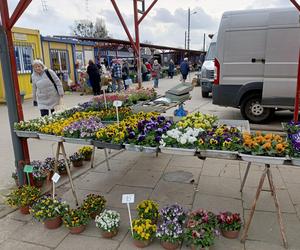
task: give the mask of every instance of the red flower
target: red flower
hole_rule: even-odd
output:
[[[232,224],[233,222],[234,221],[232,216],[227,216],[226,219],[226,223],[228,224]]]

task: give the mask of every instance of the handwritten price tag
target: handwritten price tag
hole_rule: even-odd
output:
[[[116,107],[121,107],[122,105],[122,101],[116,100],[113,102],[113,106]]]
[[[60,175],[58,173],[54,173],[54,175],[52,177],[52,181],[55,183],[57,183],[60,178]]]
[[[123,194],[122,197],[122,202],[123,204],[134,203],[135,197],[135,195],[133,194]]]

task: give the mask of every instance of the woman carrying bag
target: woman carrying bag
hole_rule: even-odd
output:
[[[49,109],[52,114],[57,107],[62,105],[62,100],[64,93],[63,87],[61,81],[53,70],[47,69],[41,60],[34,60],[33,63],[32,86],[32,90],[33,100],[34,106],[38,106],[39,110],[40,110],[41,116],[49,115]]]

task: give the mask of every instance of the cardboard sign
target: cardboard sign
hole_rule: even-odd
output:
[[[58,173],[54,173],[52,177],[52,181],[55,183],[57,183],[60,178],[60,175]]]
[[[33,171],[33,166],[31,165],[25,165],[23,171],[26,173],[32,173]]]
[[[135,197],[135,195],[133,194],[123,194],[122,197],[122,203],[125,204],[134,203]]]
[[[122,101],[116,100],[113,102],[113,106],[116,107],[121,107],[122,105]]]

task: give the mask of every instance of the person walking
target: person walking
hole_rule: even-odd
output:
[[[175,65],[172,59],[171,59],[169,63],[168,70],[168,77],[170,77],[172,79],[174,75]]]
[[[113,92],[116,92],[116,89],[119,93],[121,91],[122,87],[121,88],[122,78],[122,67],[119,60],[115,59],[112,68],[112,80],[113,78],[112,86]],[[117,84],[117,88],[116,86]]]
[[[89,64],[87,68],[87,75],[88,73],[90,83],[92,87],[94,96],[99,95],[100,95],[100,89],[101,91],[100,82],[100,74],[99,70],[97,66],[93,61],[94,60],[89,60]]]
[[[152,66],[152,78],[154,82],[154,88],[158,88],[158,85],[160,76],[161,66],[158,62],[158,60],[154,60],[154,62]]]
[[[50,69],[47,69],[41,60],[34,60],[32,66],[33,64],[33,72],[31,77],[32,81],[32,85],[33,105],[38,107],[42,116],[49,115],[49,110],[52,114],[54,112],[55,106],[59,105],[64,95],[64,92],[62,84],[60,80],[54,71]]]
[[[125,81],[129,78],[129,66],[127,61],[125,60],[124,59],[122,66],[122,77],[124,85],[125,90],[130,86],[126,85]]]
[[[183,82],[185,82],[187,78],[188,74],[190,70],[189,67],[188,58],[184,58],[184,60],[181,64],[180,67],[180,71],[182,75]]]

